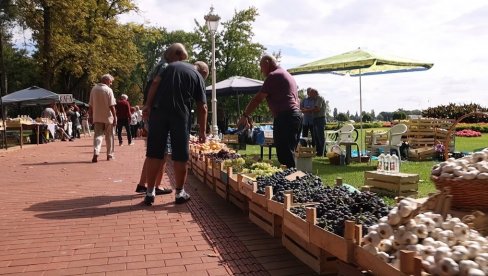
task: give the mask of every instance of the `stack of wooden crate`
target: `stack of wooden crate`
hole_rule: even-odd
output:
[[[436,143],[443,143],[447,138],[447,134],[450,127],[454,124],[455,120],[448,119],[426,118],[422,118],[418,119],[411,119],[407,124],[408,128],[407,135],[410,148],[409,155],[409,159],[414,160],[420,160],[431,159],[435,153],[433,149]],[[455,139],[451,137],[449,148],[449,151],[454,151]]]

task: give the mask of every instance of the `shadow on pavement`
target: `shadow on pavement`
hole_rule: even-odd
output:
[[[154,206],[146,206],[143,202],[143,195],[120,195],[116,196],[99,196],[50,201],[33,204],[24,211],[43,212],[45,213],[35,214],[36,217],[44,219],[69,219],[90,218],[139,211],[165,211],[169,213],[180,213],[185,211],[175,207],[174,202],[160,203]],[[127,201],[128,205],[120,206],[110,206],[110,204],[119,201]],[[137,200],[138,204],[131,204],[135,200]],[[138,201],[138,196],[141,200]]]

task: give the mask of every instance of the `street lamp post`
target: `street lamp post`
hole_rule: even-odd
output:
[[[212,6],[209,13],[203,17],[206,21],[206,24],[212,36],[212,76],[212,97],[211,101],[212,109],[211,107],[212,115],[212,127],[211,132],[214,137],[218,136],[217,115],[217,108],[216,89],[215,85],[216,81],[215,55],[215,36],[218,26],[220,18],[217,14],[213,14],[214,10],[213,6]]]

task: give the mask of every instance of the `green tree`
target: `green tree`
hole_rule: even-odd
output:
[[[349,116],[345,113],[339,113],[337,116],[337,120],[340,122],[344,122],[349,120]]]
[[[376,117],[374,109],[372,109],[370,115],[372,120],[375,120]]]
[[[394,112],[393,113],[393,117],[392,115],[393,120],[405,120],[407,117],[406,113],[402,111],[396,111]]]
[[[338,112],[337,108],[334,108],[333,111],[333,118],[336,119],[337,119]]]
[[[16,0],[20,12],[19,21],[27,27],[32,30],[34,43],[36,48],[34,57],[42,66],[42,80],[45,88],[64,93],[71,93],[80,98],[86,98],[91,85],[98,80],[101,74],[109,72],[116,76],[116,85],[118,79],[126,79],[140,58],[132,42],[132,33],[128,26],[119,25],[116,16],[137,9],[131,0],[73,0],[68,2],[48,0]]]

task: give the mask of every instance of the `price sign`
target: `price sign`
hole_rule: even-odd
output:
[[[71,94],[59,94],[60,102],[60,103],[65,104],[70,104],[74,102],[73,95]]]

